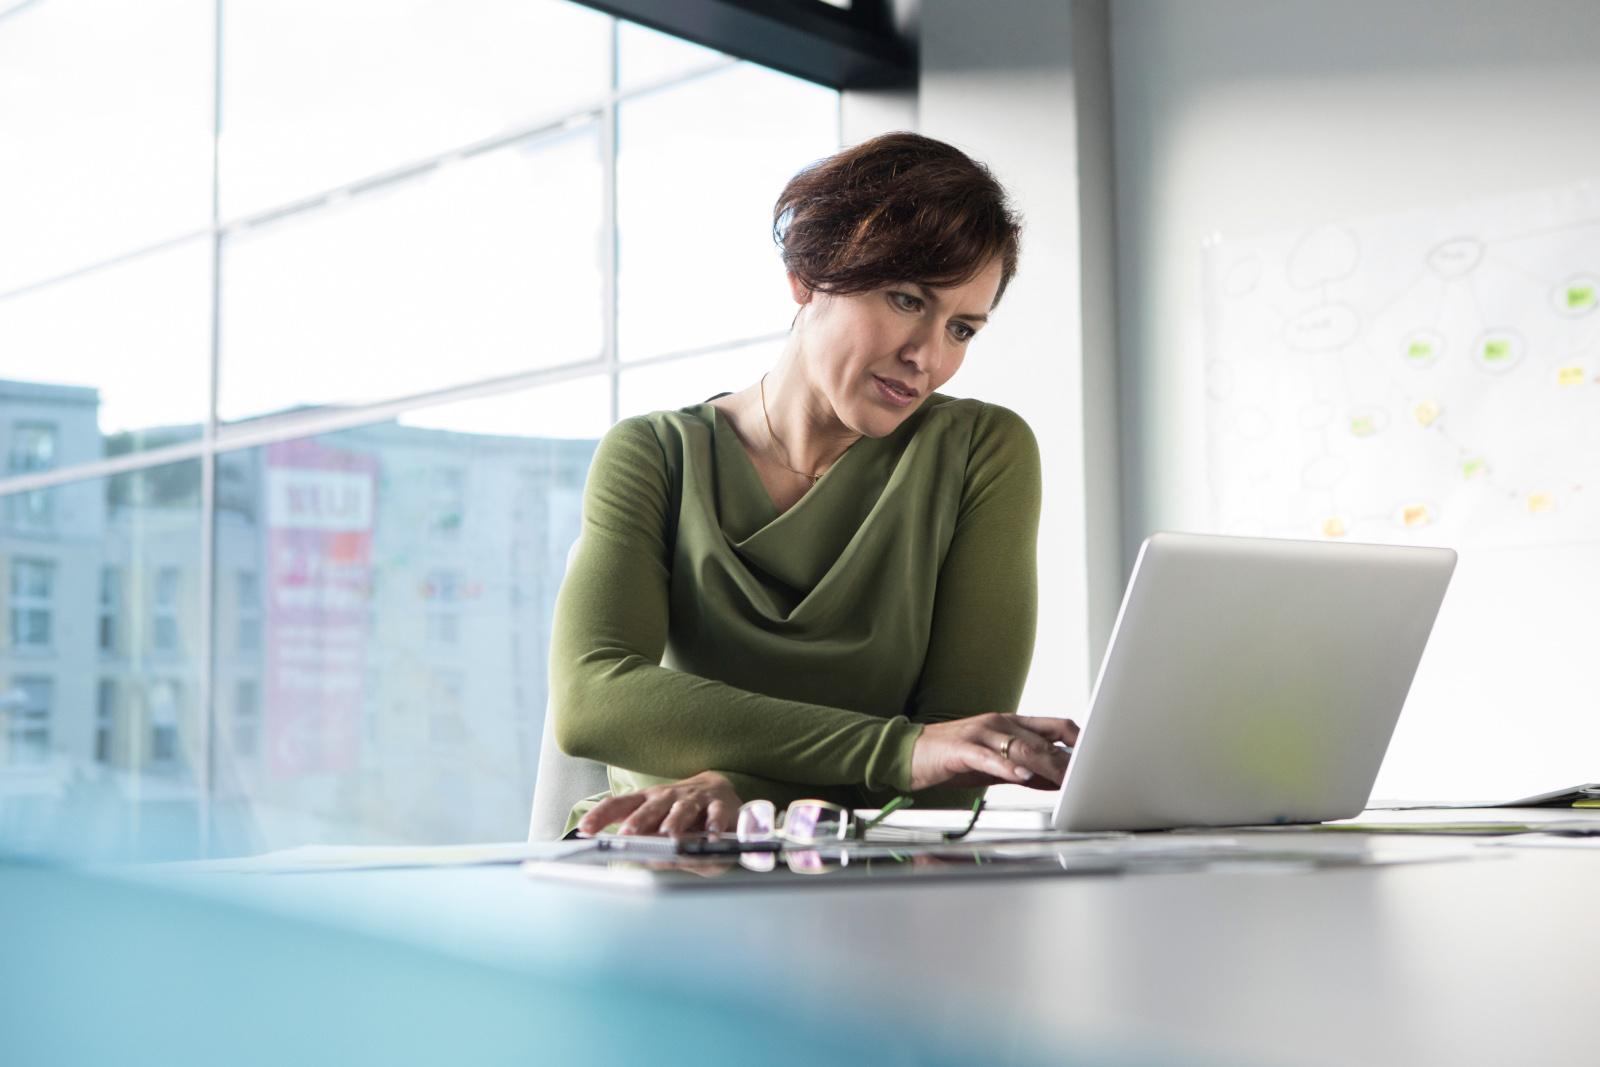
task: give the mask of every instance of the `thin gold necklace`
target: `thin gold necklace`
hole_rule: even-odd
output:
[[[787,450],[777,438],[773,429],[767,409],[764,390],[764,383],[767,375],[765,373],[759,383],[760,395],[764,418],[770,437],[780,455],[779,464],[788,470],[801,476],[809,478],[814,486],[825,471],[810,473],[796,469],[788,464],[782,457],[786,455]]]

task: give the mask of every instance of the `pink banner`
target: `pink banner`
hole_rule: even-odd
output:
[[[376,457],[325,446],[312,439],[268,445],[266,470],[267,582],[265,661],[266,721],[270,772],[278,778],[348,770],[357,766],[360,752],[377,468]]]

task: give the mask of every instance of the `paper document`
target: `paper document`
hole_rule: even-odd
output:
[[[161,864],[164,869],[221,873],[299,873],[387,868],[416,868],[518,863],[529,859],[550,860],[596,849],[593,840],[547,841],[428,846],[304,846],[252,856]]]
[[[1375,800],[1369,803],[1369,810],[1415,810],[1566,806],[1588,806],[1588,802],[1600,799],[1600,783],[1586,783],[1509,800],[1495,801],[1432,801],[1428,802]]]

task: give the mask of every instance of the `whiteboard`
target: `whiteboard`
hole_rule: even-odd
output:
[[[1600,185],[1581,184],[1209,244],[1204,261],[1209,470],[1215,530],[1232,533],[1475,547],[1570,544],[1600,539]]]

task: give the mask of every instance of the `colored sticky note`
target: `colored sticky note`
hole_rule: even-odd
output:
[[[1434,401],[1428,400],[1417,405],[1413,410],[1413,415],[1417,423],[1424,428],[1431,426],[1441,413],[1441,409]]]
[[[1496,362],[1509,358],[1511,354],[1511,345],[1508,340],[1500,339],[1495,339],[1484,342],[1482,350],[1482,358],[1486,361]]]
[[[1360,437],[1371,436],[1375,431],[1375,427],[1372,419],[1368,416],[1359,416],[1351,419],[1350,428],[1353,435]]]
[[[1411,528],[1426,525],[1432,520],[1427,505],[1413,505],[1402,508],[1402,521],[1406,527]]]
[[[1580,366],[1565,366],[1558,369],[1557,378],[1558,386],[1568,386],[1582,384],[1585,379],[1584,369]]]
[[[1483,475],[1487,469],[1486,460],[1481,457],[1472,457],[1462,461],[1462,476],[1469,479]]]
[[[1537,492],[1529,495],[1527,502],[1528,509],[1531,514],[1543,514],[1555,510],[1555,499],[1553,495],[1547,492]]]
[[[1331,517],[1324,520],[1322,524],[1322,532],[1325,537],[1334,538],[1345,536],[1346,528],[1342,519],[1337,517]]]
[[[1566,291],[1566,305],[1569,310],[1581,310],[1595,306],[1597,298],[1595,286],[1586,284],[1569,286]]]
[[[1431,342],[1423,340],[1415,340],[1410,343],[1406,353],[1409,358],[1415,360],[1427,360],[1434,354],[1434,347]]]

